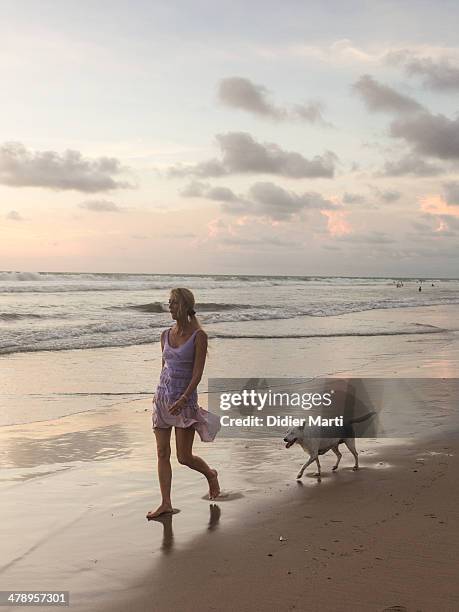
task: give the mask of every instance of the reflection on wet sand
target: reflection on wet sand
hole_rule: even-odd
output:
[[[115,424],[83,431],[74,431],[38,439],[26,437],[16,437],[5,447],[0,452],[0,468],[33,468],[44,465],[78,462],[100,461],[129,455],[131,451],[128,447],[129,438],[121,425]]]
[[[210,504],[209,508],[210,510],[210,515],[208,527],[208,531],[212,531],[216,529],[218,526],[220,519],[221,515],[221,511],[220,507],[216,504]]]
[[[163,537],[160,549],[162,553],[167,554],[173,551],[174,543],[174,535],[172,526],[173,518],[180,511],[177,510],[172,513],[167,513],[154,518],[148,519],[150,521],[162,524],[163,528]],[[210,513],[209,520],[207,527],[207,531],[214,531],[218,526],[221,515],[221,508],[216,504],[210,504],[209,509]]]
[[[160,549],[164,554],[169,554],[173,548],[174,538],[172,526],[172,522],[174,514],[172,513],[167,513],[147,520],[154,522],[162,524],[163,528],[163,537]]]

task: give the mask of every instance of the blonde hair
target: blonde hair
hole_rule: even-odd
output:
[[[196,313],[194,309],[195,303],[195,299],[193,294],[188,288],[173,288],[170,293],[171,298],[175,299],[178,305],[177,312],[177,324],[180,328],[185,322],[193,322],[198,328],[202,328],[196,316]]]

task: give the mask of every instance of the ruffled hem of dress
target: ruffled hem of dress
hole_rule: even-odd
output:
[[[218,416],[204,409],[197,405],[193,407],[188,405],[184,410],[188,412],[191,408],[196,415],[192,417],[181,414],[177,415],[171,415],[168,413],[166,417],[162,414],[162,410],[153,402],[152,425],[153,428],[166,428],[173,427],[186,428],[193,427],[197,432],[202,442],[212,442],[216,436],[221,427],[220,420]]]

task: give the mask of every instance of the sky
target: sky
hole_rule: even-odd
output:
[[[457,276],[459,267],[459,45],[457,41],[458,3],[447,1],[299,1],[166,1],[4,0],[0,5],[0,81],[2,85],[0,124],[0,270],[107,272],[386,276]]]

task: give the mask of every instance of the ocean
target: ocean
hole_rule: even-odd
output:
[[[0,354],[130,346],[158,341],[162,329],[170,325],[167,303],[170,289],[174,287],[189,287],[196,295],[198,316],[212,338],[289,337],[331,337],[336,336],[432,333],[432,328],[409,323],[395,327],[374,326],[353,328],[350,322],[337,326],[329,323],[338,315],[376,310],[439,305],[459,304],[459,280],[427,279],[422,284],[423,291],[418,292],[418,279],[403,279],[404,286],[396,288],[397,278],[370,278],[247,276],[95,274],[0,272]],[[302,317],[302,327],[297,327],[294,322]],[[291,321],[292,325],[282,325],[280,321]],[[310,318],[310,325],[304,323],[304,317]],[[319,326],[316,318],[326,320]]]
[[[207,377],[242,378],[247,376],[278,377],[325,377],[340,374],[378,376],[403,371],[409,376],[442,376],[445,369],[439,356],[433,371],[426,358],[434,349],[438,356],[445,346],[457,346],[459,279],[403,279],[403,287],[396,287],[399,279],[380,278],[178,275],[0,272],[0,355],[2,375],[0,379],[0,426],[47,421],[78,413],[106,409],[123,404],[149,409],[161,366],[159,340],[161,331],[171,325],[167,304],[171,287],[189,287],[195,293],[197,314],[209,337],[209,351],[204,376],[199,388],[201,405],[207,407]],[[419,365],[425,357],[425,367]]]

